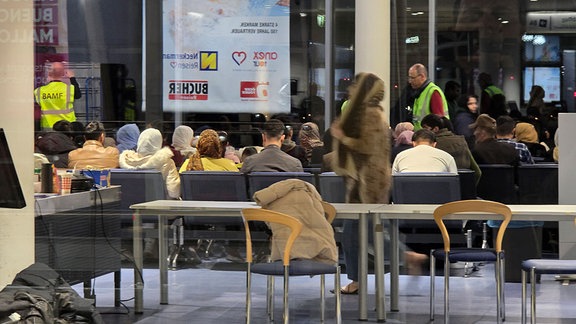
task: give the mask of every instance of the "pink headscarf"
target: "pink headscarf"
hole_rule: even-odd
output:
[[[407,145],[411,145],[412,143],[412,139],[414,132],[411,130],[405,130],[401,132],[395,140],[395,147],[402,145],[402,144]]]
[[[399,135],[404,131],[408,130],[413,131],[414,129],[414,127],[412,123],[408,122],[401,122],[396,125],[393,135],[394,138],[398,138]]]

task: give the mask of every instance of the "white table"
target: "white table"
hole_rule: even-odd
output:
[[[129,207],[136,212],[133,221],[133,253],[135,261],[134,281],[135,285],[134,309],[135,313],[143,313],[143,283],[139,272],[143,267],[142,231],[141,222],[141,216],[148,215],[158,215],[159,245],[160,295],[160,304],[168,304],[168,278],[166,234],[167,218],[177,216],[191,216],[213,218],[237,218],[241,217],[241,210],[245,208],[260,208],[253,202],[192,201],[170,200],[158,200],[149,202],[136,204]],[[368,218],[369,210],[379,207],[379,204],[333,204],[337,211],[337,219],[356,219],[360,221],[359,232],[360,243],[359,256],[360,291],[367,292],[368,260],[367,254],[368,246]],[[359,319],[367,320],[367,293],[359,295]],[[380,271],[384,271],[383,264]]]
[[[433,220],[433,211],[439,205],[427,205],[423,204],[413,205],[354,204],[334,203],[338,219],[359,219],[359,292],[359,320],[367,320],[368,232],[368,218],[372,217],[374,237],[376,300],[377,320],[382,322],[386,319],[384,287],[384,230],[381,222],[383,218],[391,220],[390,239],[392,245],[390,258],[391,268],[390,284],[391,288],[391,311],[398,311],[399,254],[398,247],[398,219]],[[176,216],[229,217],[235,218],[240,216],[241,209],[259,207],[253,202],[184,201],[172,200],[160,200],[137,204],[131,206],[136,212],[134,219],[134,255],[136,267],[134,275],[135,289],[135,313],[143,313],[143,284],[137,269],[141,269],[143,264],[142,257],[142,246],[141,215],[157,215],[159,220],[159,261],[161,290],[160,303],[168,304],[166,225],[167,217]],[[576,205],[509,205],[513,213],[513,220],[540,221],[572,221],[576,216]],[[492,219],[491,214],[472,213],[447,216],[447,219],[472,220],[483,220]]]
[[[398,291],[399,274],[398,220],[433,220],[433,212],[438,205],[414,204],[401,204],[395,205],[381,205],[375,208],[370,209],[370,214],[378,218],[391,220],[390,238],[391,244],[391,251],[390,262],[391,266],[390,281],[390,311],[398,311],[399,289]],[[576,205],[508,205],[512,212],[512,220],[519,221],[574,221],[576,214]],[[471,220],[484,220],[495,219],[488,213],[468,213],[448,216],[444,219]],[[378,240],[374,239],[375,259],[375,264],[383,264],[383,253],[384,249],[383,240]],[[386,319],[380,314],[385,308],[384,303],[384,299],[377,298],[376,305],[379,320]],[[377,284],[384,275],[384,271],[375,271],[377,290],[384,288]]]

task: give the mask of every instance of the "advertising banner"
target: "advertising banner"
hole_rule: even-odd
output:
[[[163,0],[163,110],[174,112],[271,113],[290,112],[289,5],[277,0],[226,0],[216,1],[194,0]]]

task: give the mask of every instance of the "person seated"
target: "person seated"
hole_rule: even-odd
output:
[[[403,130],[394,140],[394,146],[392,147],[391,156],[391,164],[399,153],[405,150],[409,149],[413,147],[412,140],[412,138],[414,134],[413,130]]]
[[[496,140],[496,122],[493,118],[486,114],[481,114],[474,123],[469,126],[473,129],[476,142],[472,152],[475,159],[478,164],[504,164],[517,165],[519,162],[519,157],[514,146],[507,143],[501,143]]]
[[[230,141],[227,133],[228,132],[220,130],[222,131],[217,131],[221,143],[222,149],[222,157],[223,157],[230,160],[236,164],[240,163],[240,159],[238,155],[236,153],[236,149],[230,143]]]
[[[68,168],[68,154],[72,151],[78,148],[78,147],[74,141],[71,129],[70,122],[65,120],[61,120],[54,123],[52,132],[47,132],[39,136],[36,141],[36,146],[37,152],[44,154],[50,163],[53,163],[56,168]]]
[[[136,124],[126,124],[118,129],[116,136],[117,147],[120,153],[126,150],[136,150],[138,139],[140,134],[140,130]]]
[[[128,150],[121,153],[119,160],[119,164],[121,168],[132,170],[143,170],[148,169],[161,171],[162,176],[165,180],[167,193],[169,198],[174,199],[180,198],[180,179],[178,171],[172,158],[173,154],[168,147],[162,147],[163,139],[162,135],[158,129],[152,128],[148,128],[141,133],[138,140],[136,151]]]
[[[455,160],[451,155],[444,151],[436,148],[437,143],[435,134],[430,130],[423,128],[414,133],[412,140],[414,147],[399,153],[394,160],[392,168],[392,173],[413,172],[439,172],[458,173]]]
[[[180,172],[189,171],[233,171],[238,172],[238,169],[235,163],[229,159],[222,157],[222,153],[223,149],[221,140],[217,132],[211,129],[205,129],[200,135],[198,139],[196,152],[191,157],[185,161],[180,169]]]
[[[92,121],[86,125],[84,132],[85,141],[82,147],[71,151],[68,156],[68,168],[75,169],[102,169],[117,168],[119,165],[119,150],[115,147],[104,147],[105,131],[103,124],[97,121]]]
[[[321,139],[318,126],[315,123],[309,122],[303,124],[299,132],[298,137],[300,145],[304,149],[306,153],[306,157],[308,164],[312,162],[312,154],[314,149],[323,147],[324,144]]]
[[[481,171],[472,154],[463,135],[455,135],[447,126],[451,125],[449,120],[434,114],[429,114],[422,119],[421,123],[422,127],[433,131],[436,137],[437,145],[435,147],[450,154],[454,159],[458,168],[473,170],[476,183],[478,183],[481,175]]]
[[[533,164],[535,163],[532,157],[532,155],[526,144],[517,142],[514,138],[515,128],[516,123],[511,117],[507,116],[500,116],[496,121],[496,137],[498,142],[507,143],[513,145],[518,153],[519,158],[519,162],[525,164]]]
[[[280,148],[285,137],[284,132],[284,125],[280,120],[272,119],[264,123],[264,128],[262,134],[263,145],[264,147],[260,153],[249,157],[244,161],[240,171],[244,173],[257,172],[303,172],[303,168],[301,162],[295,158],[282,151]]]
[[[516,138],[519,143],[525,144],[528,148],[533,158],[538,158],[542,160],[542,161],[551,162],[553,161],[552,157],[552,153],[547,146],[541,144],[538,139],[538,134],[536,130],[534,125],[529,123],[521,122],[516,124],[515,133]]]
[[[173,133],[172,138],[172,144],[170,148],[173,154],[174,154],[172,158],[174,161],[177,168],[181,167],[186,159],[196,152],[196,149],[191,145],[194,138],[194,131],[189,126],[181,125],[176,127]]]
[[[263,208],[290,215],[300,220],[303,224],[302,231],[295,242],[290,255],[290,259],[308,259],[330,264],[338,263],[338,254],[332,226],[325,218],[321,196],[312,184],[298,179],[288,179],[274,184],[264,189],[257,191],[254,195],[254,201]],[[270,224],[269,226],[273,234],[271,244],[271,260],[281,260],[284,248],[289,232],[284,225]]]
[[[306,156],[306,152],[303,147],[292,140],[293,136],[293,127],[286,124],[284,133],[285,137],[284,141],[283,141],[281,146],[281,150],[286,153],[293,157],[297,158],[301,162],[303,166],[307,166],[309,162]]]

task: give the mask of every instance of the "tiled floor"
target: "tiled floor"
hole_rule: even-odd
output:
[[[225,262],[215,263],[205,263],[199,268],[183,269],[169,272],[169,305],[159,305],[159,279],[157,270],[145,269],[143,274],[145,282],[144,315],[133,315],[132,300],[124,302],[126,308],[113,310],[113,275],[98,277],[95,282],[97,305],[107,323],[141,323],[145,324],[166,323],[244,323],[245,299],[245,274],[238,266],[224,266]],[[495,323],[495,293],[492,267],[484,266],[470,278],[464,278],[459,276],[451,277],[450,285],[451,295],[451,323],[459,324],[474,323]],[[538,323],[576,323],[576,283],[563,285],[552,276],[544,276],[537,288],[537,307]],[[400,280],[400,312],[387,312],[387,323],[429,323],[429,276],[414,276],[402,275]],[[291,323],[319,323],[319,278],[290,278]],[[521,301],[521,288],[519,283],[507,283],[505,288],[506,300],[506,323],[520,323]],[[253,282],[253,323],[265,323],[265,277],[255,275]],[[357,322],[358,296],[343,296],[342,315],[344,324]],[[133,297],[133,270],[127,268],[122,270],[122,298],[127,300]],[[442,288],[442,277],[437,277],[436,289],[436,324],[443,323]],[[281,290],[282,282],[280,278],[277,282],[276,313],[276,322],[282,322]],[[327,323],[334,323],[334,298],[327,292]],[[374,307],[374,290],[369,288],[369,322],[377,322]],[[333,277],[328,277],[327,290],[333,285]],[[373,287],[374,276],[370,275],[369,287]],[[346,276],[342,274],[342,282],[347,283]],[[80,292],[82,286],[73,286]],[[225,268],[229,270],[213,270],[217,268]]]

